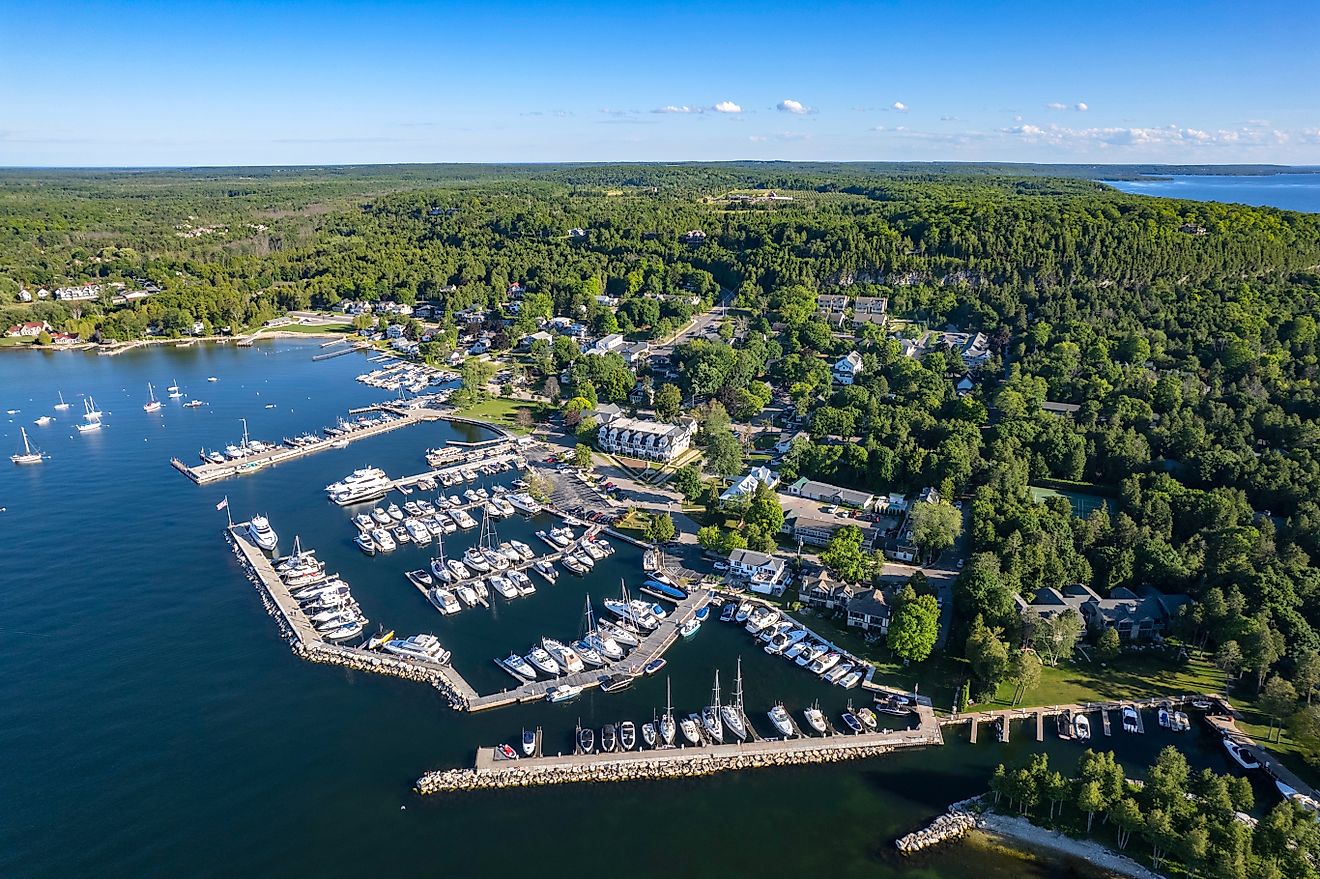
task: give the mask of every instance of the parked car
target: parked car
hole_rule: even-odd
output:
[[[729,571],[729,564],[726,562],[718,561],[713,564],[714,569],[718,571]]]

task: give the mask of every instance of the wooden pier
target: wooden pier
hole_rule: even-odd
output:
[[[314,443],[296,447],[279,446],[268,451],[221,463],[207,463],[191,466],[176,458],[171,459],[171,465],[200,486],[234,476],[256,472],[269,466],[295,459],[330,448],[341,442],[354,442],[422,422],[444,419],[445,413],[430,408],[397,409],[383,406],[378,409],[398,417],[389,422],[365,427],[333,437],[326,437]]]
[[[1141,709],[1157,707],[1162,701],[1175,705],[1181,705],[1193,699],[1205,698],[1201,696],[1176,696],[1172,697],[1156,697],[1140,700],[1125,700],[1101,703],[1087,703],[1047,706],[1031,709],[1014,708],[986,711],[970,712],[939,718],[940,725],[970,723],[970,740],[973,744],[977,741],[979,725],[1003,718],[1005,726],[1005,736],[1003,740],[1007,741],[1007,728],[1012,719],[1024,719],[1034,714],[1036,721],[1037,741],[1044,741],[1044,723],[1046,717],[1056,716],[1064,712],[1079,714],[1100,713],[1104,734],[1111,736],[1110,711],[1120,711],[1123,706],[1132,706],[1138,713],[1138,732],[1145,732],[1141,720]]]
[[[663,654],[679,637],[679,628],[711,599],[703,589],[690,594],[660,622],[660,626],[642,638],[638,646],[620,660],[576,673],[524,684],[515,688],[476,697],[469,702],[468,709],[475,712],[520,703],[544,700],[549,689],[559,685],[580,686],[586,689],[597,687],[612,674],[625,674],[636,677],[641,675],[646,664]]]

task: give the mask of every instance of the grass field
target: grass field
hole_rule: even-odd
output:
[[[282,332],[317,334],[349,334],[354,332],[352,325],[346,322],[342,323],[318,324],[313,325],[301,324],[290,324],[272,329]]]
[[[491,397],[468,407],[457,410],[456,414],[463,417],[492,422],[518,433],[529,433],[531,428],[519,426],[514,420],[518,409],[526,409],[530,411],[534,421],[543,422],[549,413],[546,405],[538,402],[498,397]]]

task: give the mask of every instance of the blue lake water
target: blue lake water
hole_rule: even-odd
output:
[[[1166,178],[1134,181],[1101,181],[1122,191],[1136,194],[1193,200],[1244,204],[1256,206],[1269,206],[1301,212],[1320,212],[1320,173],[1255,176],[1174,175]]]
[[[226,545],[216,504],[226,496],[236,517],[268,513],[286,551],[296,533],[349,582],[370,619],[403,632],[433,631],[455,652],[455,665],[483,691],[511,682],[491,661],[544,635],[575,635],[584,599],[641,579],[638,554],[624,546],[586,579],[565,575],[533,596],[441,619],[401,575],[428,557],[419,547],[369,559],[353,547],[349,513],[325,501],[322,487],[367,463],[399,475],[421,471],[425,448],[481,434],[440,423],[411,427],[206,487],[195,486],[166,463],[237,440],[245,416],[253,438],[272,440],[330,424],[348,409],[384,396],[352,380],[367,368],[358,354],[313,364],[314,343],[292,341],[243,349],[147,347],[112,358],[74,353],[4,352],[0,357],[0,413],[0,448],[16,449],[21,425],[50,459],[34,467],[0,466],[0,591],[0,877],[361,876],[390,871],[475,877],[569,877],[602,863],[635,878],[823,873],[832,877],[980,876],[984,879],[1075,875],[1070,867],[954,845],[906,861],[894,853],[892,841],[963,797],[982,791],[995,763],[1021,761],[1041,747],[1069,767],[1080,749],[1052,738],[1040,746],[1016,730],[1011,745],[963,743],[856,763],[721,775],[706,780],[534,789],[418,799],[410,785],[426,769],[469,765],[476,745],[516,740],[523,725],[544,727],[548,751],[570,748],[573,724],[648,719],[664,701],[664,678],[647,678],[623,694],[591,694],[567,705],[537,704],[471,716],[453,714],[427,686],[304,663],[292,655]],[[747,705],[755,722],[779,699],[796,711],[816,699],[836,713],[850,696],[757,649],[741,629],[712,622],[668,656],[677,709],[693,711],[706,699],[715,668],[729,681],[736,656],[743,657]],[[1107,741],[1135,770],[1175,738],[1156,729]],[[142,412],[149,380],[160,390],[174,381],[209,405],[190,411],[169,400],[159,415]],[[1180,741],[1197,763],[1226,768],[1223,750],[1199,728]],[[83,394],[92,394],[107,416],[99,435],[74,431]],[[500,522],[500,534],[539,545],[532,532],[546,522]],[[452,538],[449,550],[458,553],[476,538],[473,532]],[[51,412],[59,391],[74,405],[65,413]],[[43,413],[58,417],[45,429],[32,424]]]

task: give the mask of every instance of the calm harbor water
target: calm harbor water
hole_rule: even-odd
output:
[[[1315,173],[1256,176],[1173,175],[1156,179],[1129,181],[1101,181],[1122,191],[1137,194],[1202,201],[1209,201],[1274,207],[1303,212],[1320,212],[1320,170]]]
[[[715,776],[706,780],[533,789],[420,800],[409,791],[424,769],[470,764],[475,745],[516,742],[523,725],[544,727],[548,751],[570,748],[573,724],[648,719],[664,702],[664,674],[614,696],[595,693],[567,705],[540,704],[470,716],[454,714],[425,686],[304,663],[291,655],[221,537],[226,515],[214,507],[226,495],[235,517],[267,513],[287,552],[295,533],[346,578],[370,619],[404,633],[433,630],[455,654],[455,665],[483,692],[513,683],[491,661],[544,635],[570,637],[579,630],[583,601],[640,581],[640,554],[625,545],[584,580],[566,573],[533,596],[441,619],[401,574],[425,563],[429,551],[410,547],[369,559],[352,545],[351,513],[324,501],[322,486],[367,463],[399,475],[423,470],[422,450],[450,439],[479,439],[479,429],[423,424],[203,488],[191,484],[166,462],[237,440],[245,416],[253,438],[271,440],[330,424],[347,409],[383,396],[351,380],[366,367],[357,354],[313,364],[313,343],[286,342],[244,350],[229,347],[145,348],[116,357],[12,352],[0,357],[0,413],[0,447],[17,448],[20,425],[51,458],[39,467],[0,469],[0,525],[8,550],[0,555],[0,769],[0,875],[213,876],[363,875],[391,868],[478,878],[523,874],[531,862],[540,878],[575,875],[588,864],[611,864],[635,877],[821,873],[834,877],[932,876],[1072,876],[1069,865],[1032,863],[960,845],[901,860],[891,841],[984,786],[995,763],[1022,761],[1038,747],[1069,766],[1081,749],[1053,738],[1039,745],[1017,729],[1011,745],[959,743],[858,763]],[[694,711],[707,697],[716,667],[727,692],[741,655],[749,713],[765,732],[764,712],[780,699],[796,712],[817,698],[835,717],[850,696],[757,649],[741,629],[712,622],[668,654],[677,711]],[[1154,728],[1148,735],[1100,739],[1134,769],[1176,740],[1200,763],[1224,769],[1223,752],[1198,729],[1181,740]],[[190,411],[169,400],[159,415],[142,412],[148,380],[160,389],[174,381],[209,405]],[[81,436],[74,429],[86,393],[107,413],[101,433]],[[532,534],[548,520],[500,522],[500,534],[544,547]],[[454,535],[446,549],[460,553],[477,535]],[[66,413],[51,413],[59,390],[73,405]],[[43,413],[58,417],[45,429],[32,424]]]

